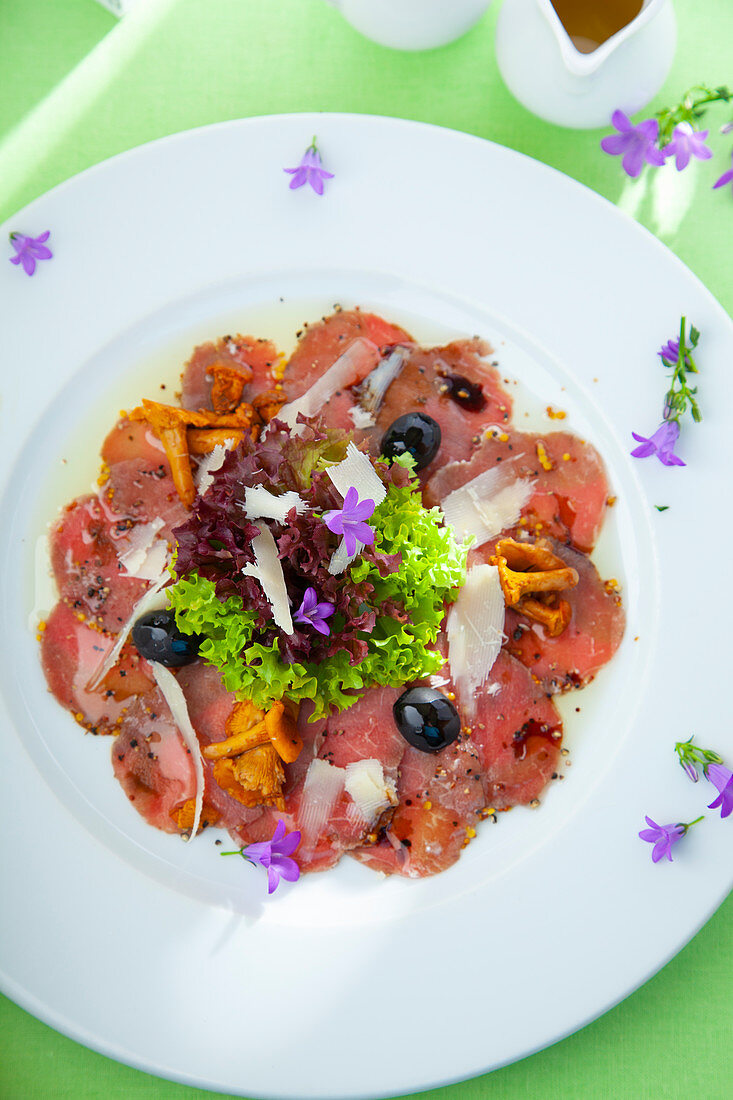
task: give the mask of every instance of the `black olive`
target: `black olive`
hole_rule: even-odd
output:
[[[415,458],[416,469],[423,469],[434,459],[441,442],[441,428],[433,418],[423,413],[410,412],[396,419],[385,432],[381,445],[381,454],[390,459],[409,453]]]
[[[400,732],[410,745],[423,752],[436,753],[456,740],[460,732],[461,724],[456,709],[446,696],[434,689],[426,687],[414,687],[403,693],[393,705],[394,718]]]
[[[141,656],[150,661],[155,661],[168,667],[179,667],[190,663],[196,659],[202,638],[197,635],[187,635],[182,633],[177,626],[173,610],[156,610],[148,613],[137,619],[132,629],[132,640]]]

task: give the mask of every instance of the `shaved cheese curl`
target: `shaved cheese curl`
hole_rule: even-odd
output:
[[[191,755],[196,779],[196,790],[194,818],[189,839],[193,839],[198,830],[202,813],[205,780],[201,752],[197,736],[190,719],[184,694],[176,678],[168,668],[158,662],[151,662],[155,680],[171,712],[172,716]]]
[[[364,544],[357,540],[356,543],[356,548],[353,554],[349,554],[346,545],[345,540],[342,538],[337,548],[332,555],[328,565],[328,573],[334,576],[342,574],[346,569],[361,553],[364,548]]]
[[[332,765],[327,761],[317,757],[310,763],[306,776],[301,799],[298,824],[302,834],[302,841],[305,848],[316,844],[321,830],[326,823],[334,805],[343,790],[346,773],[345,769]]]
[[[329,467],[326,472],[337,491],[345,498],[350,487],[356,489],[359,500],[372,499],[376,507],[383,502],[387,494],[384,484],[374,468],[371,459],[352,442],[348,442],[346,459]],[[346,549],[345,541],[342,539],[337,549],[333,554],[328,566],[328,572],[332,575],[340,575],[361,553],[365,545],[357,540],[356,548],[353,554],[349,555]]]
[[[156,540],[157,533],[165,525],[159,517],[150,522],[136,525],[130,532],[127,538],[124,551],[119,555],[126,574],[140,579],[155,580],[161,574],[167,553],[167,545],[165,540]],[[149,577],[146,573],[151,572],[153,564],[160,556],[160,546],[163,546],[163,557],[153,575]]]
[[[245,487],[245,507],[247,518],[254,520],[260,518],[272,519],[282,524],[286,522],[287,515],[294,507],[297,515],[301,515],[308,511],[309,506],[296,491],[288,491],[278,496],[260,485]]]
[[[376,507],[386,498],[386,489],[375,469],[369,456],[360,450],[353,442],[349,442],[345,459],[327,468],[327,474],[338,492],[345,498],[349,488],[356,488],[359,500],[372,499]]]
[[[194,483],[199,494],[203,496],[214,481],[213,474],[222,467],[229,448],[221,444],[217,444],[201,461],[194,477]]]
[[[290,427],[292,434],[302,434],[302,425],[298,425],[298,416],[311,417],[320,412],[323,407],[338,391],[361,381],[378,361],[379,353],[375,344],[365,338],[357,338],[335,362],[304,394],[283,406],[277,414],[277,419]]]
[[[354,405],[348,411],[355,429],[360,430],[364,430],[375,426],[376,421],[373,414],[365,410],[359,405]]]
[[[346,765],[345,789],[352,799],[355,807],[362,819],[370,826],[374,825],[385,810],[398,803],[394,785],[385,779],[382,762],[373,758],[354,761]]]
[[[452,677],[466,711],[472,716],[475,712],[475,694],[486,681],[500,651],[503,639],[505,604],[497,567],[486,564],[479,564],[469,569],[465,583],[447,617],[448,659]]]
[[[259,581],[264,593],[272,608],[274,621],[288,636],[294,633],[289,601],[282,566],[278,557],[277,546],[270,530],[264,523],[257,523],[260,534],[252,540],[252,547],[256,561],[256,565],[245,565],[242,569],[242,573]]]
[[[359,402],[358,409],[374,423],[374,414],[378,412],[388,388],[401,371],[408,352],[406,348],[397,347],[376,366],[367,376],[358,389]],[[358,414],[352,417],[356,427],[364,426],[357,422]]]
[[[480,546],[513,526],[519,521],[522,508],[529,502],[535,485],[531,480],[516,478],[510,466],[500,468],[491,468],[447,495],[440,503],[447,524],[453,528],[458,541],[464,542],[471,537],[474,547]]]
[[[133,626],[139,617],[149,612],[165,609],[168,605],[168,596],[164,587],[170,580],[170,573],[164,572],[134,606],[130,615],[120,630],[113,647],[95,671],[87,685],[87,690],[92,691],[96,690],[106,675],[116,663]]]

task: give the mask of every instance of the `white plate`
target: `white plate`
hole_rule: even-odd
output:
[[[675,762],[672,743],[695,732],[731,758],[731,731],[714,722],[727,683],[726,608],[731,586],[713,589],[703,534],[713,527],[722,547],[731,533],[726,462],[733,403],[723,364],[733,362],[733,330],[721,308],[672,253],[596,195],[539,163],[467,135],[387,118],[300,115],[224,123],[152,143],[85,172],[32,204],[1,231],[50,232],[55,257],[31,278],[0,262],[0,339],[6,366],[2,409],[7,481],[2,514],[2,770],[0,774],[0,848],[4,889],[0,949],[4,991],[37,1016],[91,1047],[151,1072],[222,1091],[267,1097],[342,1098],[398,1094],[481,1073],[543,1047],[588,1022],[634,989],[682,947],[724,898],[732,884],[728,834],[713,813],[683,841],[673,865],[654,866],[637,834],[646,812],[661,822],[696,818],[713,788],[691,785]],[[174,374],[194,341],[232,328],[282,338],[336,302],[374,307],[427,340],[476,330],[495,342],[502,367],[540,400],[567,408],[573,426],[602,450],[619,500],[599,551],[603,568],[621,576],[630,624],[622,650],[591,688],[564,703],[573,767],[548,792],[539,811],[517,810],[483,829],[454,868],[430,881],[384,881],[351,862],[266,901],[258,872],[235,859],[220,860],[210,835],[189,847],[137,820],[111,776],[108,739],[86,738],[46,694],[28,618],[34,599],[34,543],[55,505],[83,490],[94,473],[96,448],[120,404],[130,404]],[[656,427],[665,381],[655,351],[676,329],[683,312],[702,330],[700,393],[705,422],[682,433],[683,470],[630,459],[631,433]],[[321,199],[305,188],[293,193],[281,168],[295,164],[315,131],[333,179]]]

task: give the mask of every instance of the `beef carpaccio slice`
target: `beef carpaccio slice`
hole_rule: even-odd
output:
[[[407,685],[370,689],[347,711],[310,723],[310,705],[302,704],[297,723],[304,747],[295,762],[285,765],[284,810],[275,806],[246,807],[215,783],[212,764],[206,760],[203,823],[224,828],[242,845],[271,838],[278,819],[303,834],[296,857],[303,871],[327,870],[347,854],[375,870],[417,878],[438,873],[457,861],[484,816],[519,805],[534,805],[556,773],[563,728],[551,696],[586,684],[615,653],[623,635],[624,616],[615,584],[603,582],[588,556],[600,533],[609,494],[605,470],[594,447],[568,432],[521,432],[511,424],[512,406],[487,343],[475,337],[433,348],[419,347],[408,332],[373,313],[344,309],[305,327],[287,364],[271,342],[238,334],[196,347],[182,374],[182,405],[190,409],[212,408],[212,367],[236,374],[239,400],[249,402],[278,386],[282,401],[298,398],[358,339],[362,345],[354,380],[331,398],[320,414],[325,425],[353,430],[357,440],[377,456],[384,431],[404,412],[421,411],[437,420],[443,433],[440,454],[421,475],[425,504],[438,503],[453,490],[501,463],[514,477],[532,480],[533,492],[512,535],[519,538],[550,537],[554,551],[579,573],[578,586],[563,593],[572,608],[570,626],[556,639],[514,609],[506,610],[504,645],[487,680],[472,700],[459,697],[446,664],[442,689],[454,700],[463,724],[458,740],[438,753],[424,753],[407,744],[396,727],[391,707]],[[60,598],[41,632],[41,658],[51,692],[88,730],[115,735],[111,754],[115,773],[134,808],[151,824],[170,833],[188,833],[196,787],[191,756],[146,663],[128,642],[96,690],[88,686],[150,581],[128,573],[121,559],[147,526],[154,525],[152,538],[169,540],[188,514],[176,492],[164,447],[144,422],[121,417],[104,442],[100,493],[80,497],[66,508],[51,532],[51,558]],[[235,697],[224,688],[218,670],[198,659],[176,672],[201,747],[224,739]],[[363,393],[364,374],[397,347],[402,357],[401,369],[383,395],[372,426],[354,412]],[[376,765],[383,801],[366,816],[350,784],[356,771]],[[472,551],[470,561],[487,561],[495,542]]]
[[[458,698],[450,681],[443,689],[453,696],[465,724],[457,742],[432,755],[408,746],[402,759],[398,791],[399,802],[388,829],[376,845],[362,847],[350,854],[375,870],[420,878],[446,869],[458,859],[461,851],[475,834],[478,821],[492,812],[535,802],[556,770],[562,739],[562,722],[550,698],[525,667],[506,653],[500,653],[486,684],[472,701]]]
[[[625,616],[615,581],[602,581],[592,561],[585,555],[551,540],[552,548],[568,565],[576,570],[579,578],[577,586],[564,592],[563,596],[571,606],[572,616],[568,627],[557,637],[548,636],[543,629],[511,608],[507,608],[505,622],[506,650],[526,666],[541,683],[545,692],[556,693],[579,688],[590,682],[601,668],[610,661],[620,645],[624,633]]]
[[[485,804],[477,755],[470,738],[463,738],[437,753],[429,754],[408,746],[402,759],[398,791],[399,802],[388,828],[376,845],[364,846],[353,852],[353,856],[373,869],[387,873],[397,873],[410,877],[422,877],[444,870],[458,859],[461,850],[475,832],[480,813]]]
[[[268,340],[238,334],[224,337],[215,342],[208,342],[196,347],[183,372],[182,381],[181,403],[184,408],[197,411],[212,408],[211,395],[213,378],[210,372],[213,366],[220,365],[235,371],[243,380],[242,400],[249,401],[258,394],[273,389],[277,382],[276,372],[281,358],[274,344]]]
[[[112,744],[112,762],[115,775],[133,806],[149,824],[165,832],[181,832],[175,817],[175,810],[196,795],[196,782],[193,762],[165,700],[156,688],[147,694],[132,699],[122,720],[119,734]]]
[[[89,623],[63,601],[59,601],[45,621],[41,635],[41,659],[49,689],[61,705],[72,713],[78,722],[93,733],[110,733],[117,729],[132,697],[142,696],[154,687],[150,667],[130,644],[125,646],[116,664],[103,679],[98,689],[90,691],[89,684],[114,644],[114,639]]]
[[[505,427],[485,433],[468,461],[448,462],[432,476],[425,489],[426,503],[438,504],[451,492],[499,464],[510,467],[514,478],[527,479],[533,483],[532,495],[522,511],[522,529],[534,535],[549,536],[567,542],[588,554],[595,545],[603,523],[608,499],[608,485],[603,462],[593,446],[568,432],[535,433],[518,431]]]
[[[106,469],[107,479],[99,494],[106,511],[120,517],[119,522],[132,526],[157,520],[164,521],[159,533],[160,537],[170,539],[174,528],[186,520],[187,512],[176,491],[164,447],[143,421],[130,421],[124,415],[106,437],[102,450],[102,457]]]
[[[407,411],[419,411],[431,417],[440,425],[442,435],[439,462],[466,461],[475,450],[476,440],[487,424],[504,424],[510,421],[513,400],[502,386],[499,372],[493,364],[492,349],[486,341],[473,338],[453,342],[437,348],[414,348],[409,350],[405,365],[387,391],[376,418],[376,448],[383,434],[397,418]],[[422,475],[426,480],[438,461],[437,456]]]
[[[178,671],[178,680],[184,694],[190,719],[202,747],[226,738],[226,721],[236,701],[235,696],[224,688],[218,669],[199,659]],[[245,823],[256,820],[263,814],[263,807],[245,807],[217,784],[213,776],[213,765],[208,759],[202,758],[205,782],[204,805],[211,819],[223,828],[234,829]]]
[[[487,682],[477,694],[475,715],[472,719],[471,743],[478,756],[486,807],[493,810],[503,810],[535,802],[556,770],[562,741],[562,722],[549,696],[529,670],[506,652],[501,652],[492,669]]]
[[[375,415],[375,427],[356,430],[357,437],[368,442],[374,455],[379,455],[382,436],[394,421],[408,411],[419,411],[438,421],[443,437],[442,460],[466,460],[475,446],[475,438],[485,425],[509,422],[513,401],[502,386],[488,342],[475,338],[454,341],[438,348],[419,348],[405,331],[371,314],[358,311],[341,311],[306,328],[285,370],[283,385],[289,400],[299,396],[325,372],[357,337],[367,338],[385,355],[396,346],[403,350],[404,360],[401,369],[387,389]],[[330,425],[352,430],[361,421],[350,413],[359,402],[359,389],[355,386],[350,393],[339,394],[329,403],[327,419]],[[428,470],[420,476],[428,478]]]
[[[60,598],[88,621],[109,632],[118,632],[147,588],[148,582],[127,575],[119,555],[123,539],[135,522],[111,513],[97,495],[87,495],[72,502],[52,527],[50,535],[50,555],[52,568]]]
[[[132,422],[123,417],[107,436],[102,449],[103,471],[99,493],[80,496],[66,507],[51,528],[49,543],[51,564],[60,599],[90,622],[108,633],[118,633],[149,586],[149,581],[128,572],[124,562],[125,555],[132,549],[141,530],[156,527],[143,537],[142,547],[170,537],[172,529],[183,521],[187,514],[175,490],[165,454],[144,423]]]
[[[368,340],[378,349],[383,351],[397,345],[408,345],[413,343],[412,337],[400,327],[393,325],[372,313],[356,310],[341,310],[313,324],[305,324],[299,336],[297,347],[288,361],[282,380],[284,391],[289,401],[301,396],[343,354],[354,340],[361,338]],[[351,423],[345,427],[354,427]]]
[[[376,760],[381,763],[386,784],[396,789],[400,763],[407,747],[391,718],[392,705],[400,693],[398,689],[376,688],[370,690],[350,708],[321,722],[309,723],[307,707],[301,708],[299,730],[305,746],[296,763],[286,770],[285,812],[269,807],[257,821],[237,831],[237,838],[245,843],[270,838],[278,818],[282,817],[290,829],[301,830],[302,840],[298,852],[298,861],[302,868],[318,870],[333,866],[345,852],[357,847],[370,836],[375,843],[380,821],[365,819],[345,788],[348,766],[361,761]],[[390,806],[385,815],[392,816]]]

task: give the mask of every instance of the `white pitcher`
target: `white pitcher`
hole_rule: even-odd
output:
[[[488,8],[491,0],[326,0],[339,9],[346,20],[356,29],[369,38],[383,45],[402,50],[424,50],[444,45],[460,37],[474,25]]]
[[[579,36],[571,37],[550,0],[505,0],[498,19],[496,38],[496,56],[501,75],[512,94],[529,110],[545,120],[569,127],[588,128],[608,125],[614,109],[620,108],[630,115],[645,106],[659,91],[670,69],[676,45],[676,21],[671,0],[644,0],[639,13],[624,26],[599,44]],[[586,0],[589,6],[597,5],[603,0]]]

